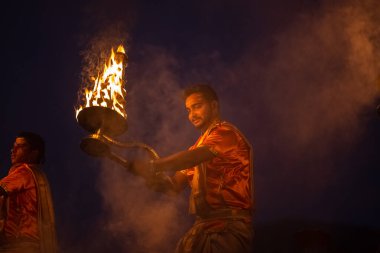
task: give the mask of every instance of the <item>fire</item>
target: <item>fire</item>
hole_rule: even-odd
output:
[[[123,86],[123,80],[124,70],[127,64],[126,54],[123,46],[119,45],[115,53],[113,47],[111,50],[111,54],[108,60],[104,65],[103,73],[101,74],[99,73],[97,77],[92,78],[94,81],[92,90],[86,87],[84,90],[84,98],[83,96],[84,105],[80,105],[79,109],[76,109],[76,117],[78,120],[78,114],[85,108],[95,106],[107,107],[114,110],[125,118],[127,117],[125,109],[125,101],[126,91]]]

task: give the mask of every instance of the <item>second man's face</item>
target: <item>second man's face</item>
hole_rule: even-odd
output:
[[[202,130],[200,131],[205,131],[213,121],[216,114],[215,109],[212,103],[204,98],[204,96],[200,93],[194,93],[187,97],[187,98],[185,102],[185,105],[188,112],[188,117],[190,121],[196,128]]]
[[[32,162],[33,158],[33,152],[30,146],[25,139],[21,137],[17,137],[14,143],[11,153],[11,160],[12,164],[23,163],[27,163]]]

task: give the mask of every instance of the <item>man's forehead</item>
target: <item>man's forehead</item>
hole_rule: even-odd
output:
[[[17,144],[27,144],[28,143],[25,138],[21,137],[16,137],[15,142]]]
[[[201,93],[194,93],[192,94],[187,97],[185,103],[187,108],[188,107],[189,107],[194,104],[198,103],[205,102],[205,99],[203,94]]]

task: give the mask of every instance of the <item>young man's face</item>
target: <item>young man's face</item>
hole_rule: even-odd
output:
[[[13,166],[13,164],[22,163],[31,163],[35,162],[36,158],[37,152],[36,150],[32,150],[30,146],[25,139],[21,137],[17,137],[14,143],[11,153],[11,162]]]
[[[217,101],[207,101],[201,93],[193,93],[186,98],[185,105],[188,112],[188,117],[190,121],[196,128],[202,130],[200,131],[205,131],[217,116]]]

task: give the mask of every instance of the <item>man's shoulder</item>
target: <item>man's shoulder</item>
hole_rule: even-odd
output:
[[[221,122],[217,123],[211,128],[209,132],[205,138],[205,143],[217,143],[225,145],[229,144],[232,145],[236,145],[238,142],[240,138],[238,133],[233,125],[227,122]]]
[[[212,131],[215,131],[215,134],[227,137],[234,138],[238,141],[246,142],[249,146],[250,145],[248,140],[242,132],[233,124],[229,122],[225,121],[222,122],[216,125]]]
[[[221,122],[220,126],[223,128],[234,130],[237,130],[238,129],[235,125],[230,122],[226,121],[222,121],[224,122]]]
[[[17,164],[13,166],[12,166],[9,172],[9,174],[13,173],[26,174],[30,175],[34,174],[34,172],[33,165],[25,163],[19,163],[21,164]]]
[[[218,123],[211,129],[211,132],[216,131],[214,132],[225,133],[232,133],[239,134],[240,132],[236,126],[229,122],[225,121]]]

